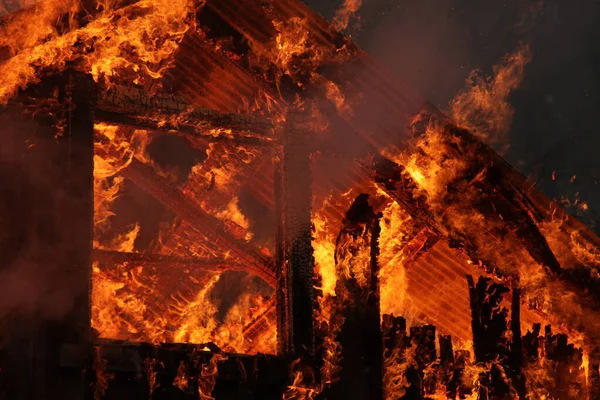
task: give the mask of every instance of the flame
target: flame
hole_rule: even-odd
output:
[[[94,348],[94,354],[93,367],[96,377],[96,381],[94,387],[94,400],[98,400],[102,399],[108,389],[110,380],[114,379],[114,374],[108,373],[107,370],[107,362],[103,359],[100,347],[96,346]]]
[[[52,17],[65,9],[54,5],[42,10],[47,16],[42,19],[41,31],[31,35],[29,40],[12,45],[14,56],[0,64],[0,103],[5,103],[19,89],[38,81],[42,71],[50,69],[61,71],[71,62],[76,60],[78,69],[92,74],[95,80],[110,84],[119,79],[139,84],[149,84],[162,77],[164,73],[172,64],[174,54],[184,35],[191,27],[191,20],[189,16],[196,8],[193,0],[143,0],[126,7],[101,11],[96,17],[85,26],[71,30],[61,35],[52,32]],[[67,10],[73,15],[79,9],[73,9],[79,2],[69,1]],[[21,29],[23,21],[16,19],[10,29],[15,30]]]
[[[333,24],[337,31],[341,31],[345,30],[348,26],[351,18],[353,18],[360,9],[362,5],[363,0],[344,0],[342,6],[337,10],[333,20]]]
[[[156,368],[157,363],[157,359],[148,357],[144,361],[144,368],[146,373],[149,392],[151,395],[159,386],[156,379],[157,375]]]
[[[216,327],[216,322],[213,317],[217,310],[208,297],[209,292],[219,279],[219,275],[215,275],[200,291],[194,300],[190,301],[183,299],[175,299],[175,306],[177,317],[182,322],[179,326],[174,335],[174,341],[181,343],[205,343],[210,341],[212,332]]]
[[[202,366],[200,373],[198,377],[198,392],[200,400],[214,400],[214,397],[212,397],[212,393],[216,384],[217,379],[218,375],[218,364],[227,359],[227,357],[220,353],[214,353],[208,363],[203,365]]]
[[[216,217],[220,219],[232,222],[239,227],[245,232],[244,235],[245,240],[248,241],[252,239],[253,235],[249,228],[249,221],[247,217],[243,214],[239,207],[239,199],[236,197],[230,201],[225,208],[215,214]]]
[[[319,80],[323,82],[325,90],[325,97],[329,100],[335,105],[337,110],[339,114],[347,118],[352,117],[353,111],[351,107],[346,100],[345,96],[342,91],[339,85],[330,80],[323,78],[318,79],[315,73],[314,81]]]
[[[182,360],[181,359],[177,372],[177,374],[172,384],[181,390],[184,391],[188,388],[189,384],[189,377],[187,374],[187,369],[184,361]]]
[[[443,132],[443,128],[437,121],[426,121],[427,125],[425,131],[414,144],[414,150],[408,152],[389,150],[384,150],[383,154],[400,165],[404,166],[406,172],[417,185],[417,195],[424,194],[427,198],[429,204],[436,207],[443,206],[443,198],[450,183],[457,179],[464,172],[468,165],[467,160],[454,157],[452,147],[458,143]],[[415,117],[413,124],[420,122],[426,115],[419,114]]]
[[[320,392],[318,389],[308,387],[304,382],[305,378],[303,370],[304,366],[301,359],[298,359],[291,363],[290,369],[293,373],[294,378],[292,384],[288,386],[282,397],[283,400],[314,400]]]
[[[380,306],[382,315],[388,314],[401,315],[407,313],[407,294],[408,284],[404,262],[406,257],[402,250],[404,246],[402,227],[408,218],[396,202],[391,202],[389,206],[384,210],[381,222],[381,231],[379,240],[380,250],[379,262],[380,264],[379,276],[380,288]]]
[[[501,152],[508,148],[508,135],[514,111],[508,100],[509,95],[519,86],[523,79],[525,67],[531,60],[529,46],[523,44],[512,53],[506,56],[498,65],[494,66],[494,77],[486,77],[478,70],[472,71],[467,80],[466,88],[460,91],[451,102],[450,106],[452,119],[460,126],[467,129],[491,145],[500,148]]]

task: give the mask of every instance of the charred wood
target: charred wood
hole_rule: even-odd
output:
[[[440,353],[440,379],[446,389],[446,395],[448,398],[455,399],[457,394],[457,386],[453,380],[453,376],[455,371],[455,364],[453,347],[451,337],[450,335],[440,335],[438,337]]]
[[[568,336],[565,334],[553,334],[550,326],[546,326],[544,338],[544,350],[546,359],[549,361],[553,387],[547,389],[558,398],[567,400],[579,398],[584,394],[586,389],[584,372],[582,367],[583,359],[583,350],[574,346],[568,342]]]
[[[509,355],[509,344],[505,334],[508,330],[508,325],[507,320],[508,310],[500,306],[503,296],[509,289],[502,285],[493,282],[488,278],[480,277],[476,284],[473,278],[470,274],[467,278],[469,289],[469,293],[472,315],[472,322],[473,344],[476,362],[489,362],[499,359],[506,359]]]
[[[279,315],[278,326],[280,342],[278,346],[280,353],[296,357],[303,357],[312,361],[315,354],[315,342],[313,321],[314,299],[313,279],[314,271],[311,224],[311,207],[312,203],[309,149],[306,131],[301,129],[302,115],[289,112],[283,129],[283,148],[281,162],[276,168],[278,182],[275,183],[275,191],[279,196],[275,201],[279,212],[277,233],[278,239],[277,271],[278,285],[276,289]]]
[[[172,133],[176,135],[204,140],[208,142],[216,141],[219,142],[229,142],[240,145],[261,146],[271,146],[279,144],[274,139],[254,134],[253,132],[240,130],[232,123],[229,126],[226,121],[216,123],[191,118],[187,118],[182,122],[170,121],[168,117],[158,118],[155,116],[134,116],[108,111],[97,110],[97,120],[114,125],[119,125],[152,131],[160,131]]]
[[[510,395],[513,390],[507,372],[511,369],[510,346],[508,338],[509,325],[507,321],[508,310],[500,305],[504,294],[510,290],[504,286],[496,283],[492,283],[490,278],[480,277],[475,284],[473,276],[467,276],[472,315],[473,345],[476,363],[489,366],[487,371],[480,373],[479,381],[480,385],[478,399],[500,399]]]
[[[384,352],[384,357],[391,357],[396,352],[402,355],[407,346],[406,321],[403,317],[396,317],[393,315],[385,314],[382,318],[382,329]]]
[[[272,121],[257,116],[237,114],[224,114],[213,110],[193,107],[183,99],[178,97],[158,94],[150,96],[142,88],[127,88],[119,86],[99,94],[98,102],[99,118],[107,118],[111,122],[129,123],[135,126],[146,125],[146,129],[155,125],[158,129],[161,122],[176,127],[178,122],[184,123],[188,120],[193,123],[186,129],[191,132],[193,127],[202,125],[217,129],[229,129],[236,132],[251,132],[257,135],[258,139],[263,138],[266,142],[269,136],[273,134],[274,125]],[[162,116],[163,120],[157,120],[157,116]]]

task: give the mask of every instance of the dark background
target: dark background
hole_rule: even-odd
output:
[[[524,80],[518,89],[512,93],[510,100],[515,110],[510,136],[510,148],[503,156],[533,182],[549,197],[562,202],[566,208],[600,233],[600,137],[598,133],[600,110],[600,0],[437,0],[364,0],[357,20],[352,21],[348,32],[356,42],[402,79],[420,91],[423,96],[443,109],[463,85],[471,69],[479,68],[489,75],[504,55],[515,50],[520,42],[530,43],[533,59],[527,66]],[[316,11],[328,19],[332,18],[342,0],[304,0]],[[586,211],[572,203],[585,201],[590,208]]]

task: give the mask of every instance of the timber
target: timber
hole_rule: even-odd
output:
[[[259,251],[240,239],[236,239],[225,231],[220,220],[212,215],[206,213],[199,207],[195,205],[166,179],[160,176],[150,167],[134,159],[130,165],[122,171],[123,175],[154,197],[174,212],[181,218],[191,223],[195,230],[203,233],[208,241],[224,251],[229,250],[242,262],[249,264],[263,280],[269,281],[274,267],[270,259],[262,255]]]
[[[205,272],[243,271],[251,273],[260,274],[264,279],[264,271],[254,271],[250,269],[251,264],[240,264],[236,262],[223,259],[208,260],[198,259],[192,259],[168,256],[157,254],[151,254],[111,251],[98,249],[94,249],[92,253],[93,259],[101,263],[118,264],[127,264],[125,271],[140,265],[159,268],[171,273],[179,268],[186,270],[190,270],[190,274],[194,275]],[[266,282],[274,287],[275,281],[275,277],[273,273]]]

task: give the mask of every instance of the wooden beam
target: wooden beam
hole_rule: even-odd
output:
[[[274,264],[270,258],[262,254],[260,250],[240,239],[235,238],[225,231],[221,220],[207,213],[195,204],[170,182],[156,173],[153,168],[133,158],[132,163],[122,171],[123,175],[145,191],[154,197],[181,218],[189,223],[211,243],[224,253],[229,252],[236,260],[247,265],[249,270],[253,270],[260,277],[267,282],[272,279],[274,272]]]

